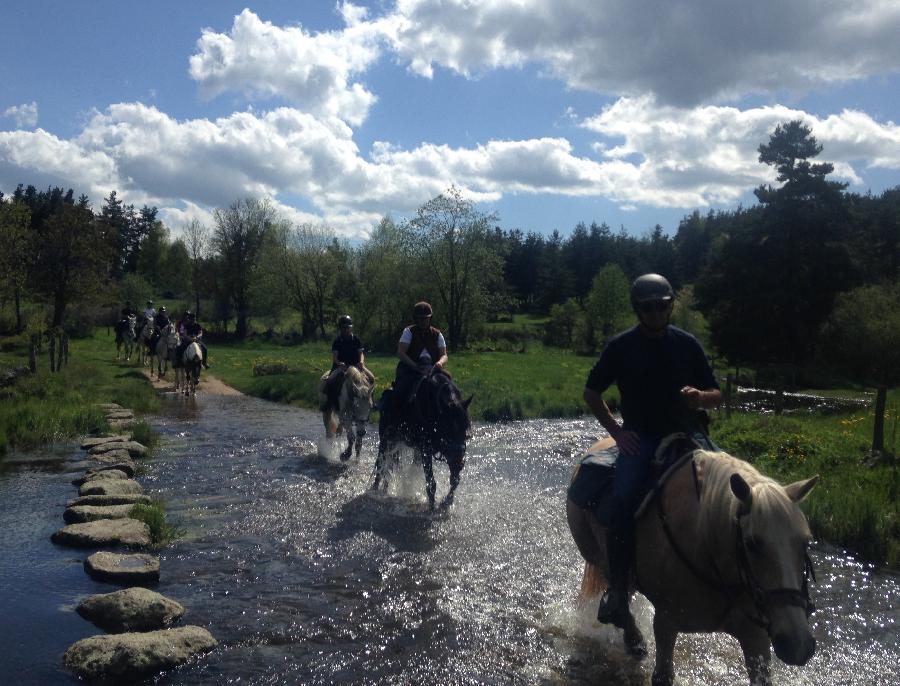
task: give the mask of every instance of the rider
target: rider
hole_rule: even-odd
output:
[[[406,401],[419,379],[431,369],[443,371],[448,361],[446,342],[441,331],[431,325],[433,309],[429,302],[422,301],[415,304],[413,311],[414,325],[406,327],[402,332],[398,345],[397,354],[400,360],[396,367],[394,387],[395,408]]]
[[[151,351],[154,351],[161,336],[162,329],[170,324],[165,305],[160,307],[152,321],[153,329],[150,340],[150,347]]]
[[[702,347],[694,336],[669,324],[674,298],[672,287],[660,274],[645,274],[636,279],[631,288],[631,303],[639,321],[638,325],[610,339],[588,376],[583,397],[591,411],[616,442],[620,452],[615,471],[611,519],[607,534],[610,585],[598,608],[598,621],[622,627],[628,612],[628,582],[634,546],[633,515],[651,483],[651,463],[662,439],[673,432],[695,433],[699,410],[715,408],[721,401],[721,393]],[[601,394],[614,382],[618,387],[621,399],[622,426],[615,420]]]
[[[320,388],[320,409],[324,411],[329,403],[334,401],[329,396],[336,393],[334,387],[336,380],[342,377],[343,373],[348,366],[355,366],[366,375],[370,383],[374,383],[374,375],[365,367],[365,348],[359,337],[353,333],[353,325],[352,318],[348,315],[342,315],[338,320],[339,334],[332,343],[332,366],[328,376],[324,380]]]
[[[194,313],[188,310],[185,314],[179,333],[181,337],[181,342],[177,350],[177,359],[180,360],[188,346],[191,342],[196,341],[200,346],[202,353],[202,364],[205,369],[209,369],[207,348],[202,341],[203,330],[200,324],[196,320]]]
[[[146,321],[153,321],[157,313],[156,309],[154,308],[154,304],[152,300],[147,300],[146,307],[143,312],[143,316]]]
[[[136,312],[132,306],[130,300],[126,300],[124,307],[121,310],[121,319],[123,320],[127,319],[131,316],[137,316]]]

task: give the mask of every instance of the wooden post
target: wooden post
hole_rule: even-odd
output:
[[[62,341],[63,359],[66,367],[68,363],[69,349],[69,338],[68,334],[64,332],[62,335]]]
[[[725,395],[725,416],[730,418],[733,402],[733,396],[735,384],[732,375],[728,374],[726,378]]]
[[[49,333],[49,347],[50,369],[51,373],[56,371],[56,336],[52,329]]]
[[[29,368],[32,373],[36,373],[37,369],[37,344],[35,339],[36,337],[33,333],[30,338],[29,349]]]

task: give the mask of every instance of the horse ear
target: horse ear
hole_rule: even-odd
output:
[[[463,407],[467,410],[468,410],[469,406],[472,401],[474,397],[474,394],[467,399],[462,403]]]
[[[819,475],[816,475],[806,480],[796,482],[784,487],[788,496],[793,502],[798,503],[804,499],[817,483],[819,479]]]
[[[733,494],[741,501],[744,511],[748,510],[752,502],[752,492],[750,487],[744,479],[737,473],[733,473],[730,479],[730,484]]]

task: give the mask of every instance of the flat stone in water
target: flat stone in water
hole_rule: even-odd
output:
[[[158,583],[160,574],[160,564],[159,557],[141,553],[129,554],[121,554],[104,551],[100,551],[89,556],[84,563],[85,572],[94,580],[134,585]]]
[[[122,519],[128,517],[135,504],[120,504],[116,505],[83,505],[71,507],[65,510],[63,517],[67,523],[81,523],[95,521],[103,519]]]
[[[91,481],[84,483],[79,489],[79,495],[83,496],[90,495],[115,495],[138,494],[143,493],[143,489],[139,483],[130,479],[116,479],[110,480]]]
[[[81,449],[88,450],[98,445],[127,442],[131,440],[131,437],[126,435],[113,435],[115,436],[96,437],[92,437],[84,439],[81,445]]]
[[[117,410],[124,409],[122,406],[116,403],[96,403],[96,406],[102,409],[107,410]]]
[[[106,415],[108,420],[114,420],[133,419],[135,414],[130,410],[115,410],[111,411],[108,411]]]
[[[91,458],[101,463],[113,463],[123,461],[127,461],[131,462],[132,460],[130,453],[126,450],[122,449],[114,449],[105,453],[92,455]]]
[[[147,448],[141,444],[135,441],[128,441],[123,443],[102,444],[93,447],[89,450],[89,454],[94,455],[102,454],[114,450],[127,450],[133,456],[141,456],[147,453]]]
[[[81,616],[107,632],[118,633],[133,631],[152,631],[166,628],[184,615],[185,609],[182,605],[154,591],[139,587],[133,587],[109,593],[91,596],[80,604],[76,609]]]
[[[143,522],[128,518],[119,519],[103,519],[81,523],[71,524],[62,528],[51,536],[51,540],[57,544],[78,547],[97,547],[111,545],[136,546],[140,547],[149,546],[151,542],[149,527]]]
[[[89,470],[82,476],[73,480],[72,485],[80,486],[87,482],[110,480],[119,480],[128,479],[130,475],[121,470],[108,468],[95,470]]]
[[[211,651],[219,644],[206,629],[194,626],[141,633],[129,633],[89,637],[73,644],[64,655],[64,665],[83,679],[96,680],[134,681],[173,668],[185,662],[195,655]]]
[[[151,502],[151,497],[141,494],[123,494],[119,495],[92,495],[82,496],[68,501],[66,505],[69,508],[77,506],[102,506],[147,503]]]
[[[87,470],[85,476],[97,474],[103,471],[110,470],[117,470],[126,474],[126,478],[132,478],[134,475],[138,465],[132,460],[128,459],[113,463],[103,463],[99,466],[95,466]]]

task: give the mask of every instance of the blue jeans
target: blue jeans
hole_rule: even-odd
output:
[[[647,492],[652,485],[652,463],[657,449],[661,441],[661,437],[639,433],[640,446],[637,454],[620,454],[617,460],[613,484],[612,509],[607,539],[607,547],[610,569],[610,587],[622,590],[627,588],[628,578],[634,546],[634,515]]]

